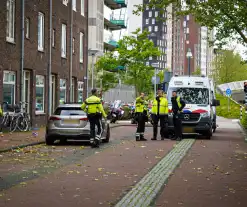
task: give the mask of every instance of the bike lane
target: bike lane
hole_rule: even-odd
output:
[[[203,207],[233,207],[237,206],[242,207],[247,207],[247,145],[244,141],[244,139],[238,124],[226,119],[220,119],[219,123],[220,127],[219,127],[211,140],[197,140],[180,166],[174,172],[164,189],[159,195],[154,205],[152,206],[163,207],[174,207],[179,206],[190,207],[194,206]]]

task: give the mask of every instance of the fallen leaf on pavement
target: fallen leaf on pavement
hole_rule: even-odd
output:
[[[147,147],[143,145],[139,147],[144,148]]]
[[[21,182],[20,185],[24,185],[23,186],[28,184],[25,182]]]
[[[184,179],[184,182],[187,182],[189,180]]]
[[[98,168],[98,171],[102,172],[101,171],[105,169],[103,168]]]
[[[33,171],[34,175],[35,174],[39,173],[37,171]]]
[[[156,159],[160,159],[162,157],[158,156],[155,156]]]
[[[75,195],[72,197],[76,198],[74,197],[79,197],[81,195]]]
[[[80,149],[84,149],[85,147],[86,146],[81,146]]]
[[[97,181],[100,180],[96,178],[93,180]]]
[[[127,150],[129,150],[129,148],[124,148]]]
[[[77,166],[82,166],[82,164],[77,164]]]
[[[230,175],[230,173],[228,172],[226,172],[225,175]]]
[[[70,174],[74,172],[75,171],[68,171],[67,174]]]

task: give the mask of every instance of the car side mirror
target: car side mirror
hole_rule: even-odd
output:
[[[213,99],[212,104],[210,105],[215,106],[220,106],[220,100]]]

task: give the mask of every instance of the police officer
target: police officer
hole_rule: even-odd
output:
[[[168,102],[166,98],[165,98],[162,90],[160,90],[158,91],[158,95],[156,98],[153,102],[153,105],[151,111],[153,122],[153,138],[150,140],[157,140],[157,136],[158,126],[159,120],[160,122],[160,130],[161,140],[164,140],[167,134],[168,114]]]
[[[173,91],[172,94],[171,102],[172,102],[173,120],[175,135],[176,136],[171,139],[174,140],[181,141],[182,137],[182,124],[181,115],[182,111],[185,106],[185,102],[178,96],[176,91]]]
[[[136,103],[135,114],[137,121],[138,124],[136,134],[136,141],[146,141],[145,137],[144,139],[145,124],[146,116],[144,112],[145,96],[144,92],[143,94],[142,92],[140,96],[136,98]]]
[[[97,97],[97,89],[92,89],[91,92],[92,94],[93,95],[86,99],[86,101],[82,104],[81,109],[86,112],[90,123],[90,141],[92,145],[92,147],[99,147],[99,145],[101,141],[102,126],[101,121],[102,115],[105,119],[106,118],[106,114],[103,108],[101,101],[101,99]],[[97,130],[97,135],[95,135],[95,126],[97,126],[98,132]]]

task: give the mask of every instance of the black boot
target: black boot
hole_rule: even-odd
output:
[[[140,141],[147,141],[147,139],[145,139],[143,134],[141,134],[140,137]]]

